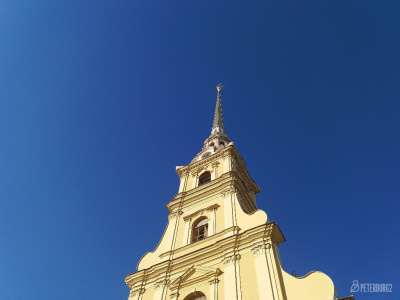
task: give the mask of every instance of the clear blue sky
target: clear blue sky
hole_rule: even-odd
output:
[[[225,87],[222,95],[225,123],[228,133],[247,163],[249,172],[261,189],[256,202],[277,223],[288,240],[280,246],[284,269],[302,276],[312,270],[321,270],[332,278],[341,296],[348,295],[352,281],[393,284],[393,294],[355,294],[357,299],[400,299],[399,253],[400,147],[400,2],[396,0],[176,1],[85,1],[1,0],[0,8],[0,299],[126,299],[129,293],[123,278],[136,270],[136,264],[144,253],[155,248],[168,220],[165,205],[177,193],[179,182],[174,166],[188,164],[200,150],[211,129],[216,95],[215,85],[222,82]],[[156,189],[149,182],[157,182]]]

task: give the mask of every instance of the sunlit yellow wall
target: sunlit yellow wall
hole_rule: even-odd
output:
[[[296,278],[283,271],[277,255],[277,245],[285,240],[276,224],[268,223],[266,212],[256,209],[255,202],[256,186],[248,176],[244,162],[241,162],[233,144],[221,155],[217,154],[204,163],[200,161],[192,166],[179,167],[189,171],[181,172],[179,192],[167,206],[170,211],[165,231],[155,250],[144,255],[138,264],[138,272],[129,275],[125,280],[132,291],[128,300],[164,300],[169,299],[182,300],[188,295],[196,291],[201,292],[210,300],[265,300],[269,299],[282,300],[302,300],[333,299],[334,287],[329,277],[319,272],[313,272],[302,278]],[[209,237],[196,243],[191,242],[192,225],[200,217],[205,217],[209,220],[208,227]],[[199,188],[196,183],[199,175],[206,170],[212,172],[212,181]],[[253,211],[246,213],[242,208],[245,201],[253,203]],[[245,189],[241,183],[247,180]],[[243,191],[249,194],[243,196]],[[254,189],[249,192],[249,187]]]

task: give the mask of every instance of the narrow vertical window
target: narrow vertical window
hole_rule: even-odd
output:
[[[203,239],[207,238],[208,234],[208,219],[206,218],[202,218],[200,219],[194,223],[193,227],[192,236],[192,241],[193,243],[199,241],[203,240]]]

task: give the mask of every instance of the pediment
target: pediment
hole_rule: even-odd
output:
[[[197,284],[203,281],[208,281],[215,280],[223,272],[218,268],[214,268],[196,265],[194,265],[188,269],[180,276],[171,283],[170,288],[172,290],[189,286],[193,284]]]

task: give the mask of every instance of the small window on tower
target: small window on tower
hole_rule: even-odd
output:
[[[214,145],[213,141],[211,144],[210,142],[210,147],[213,147]]]
[[[225,145],[224,142],[219,142],[219,145],[223,145],[224,146]]]
[[[197,291],[197,292],[192,293],[187,296],[187,297],[183,299],[185,300],[207,300],[206,296],[202,293]]]
[[[192,237],[192,241],[193,243],[199,241],[203,240],[203,239],[207,238],[208,234],[208,219],[206,218],[200,218],[195,222],[193,226]]]
[[[207,172],[202,173],[199,178],[199,183],[198,185],[200,186],[207,183],[211,181],[211,173],[209,171],[205,171]]]

